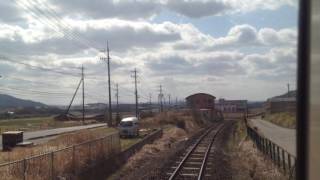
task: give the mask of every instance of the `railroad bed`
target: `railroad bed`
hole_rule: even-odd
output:
[[[174,179],[210,179],[211,174],[207,173],[210,169],[208,165],[210,166],[212,162],[214,149],[214,144],[218,134],[219,134],[226,125],[226,123],[224,122],[214,124],[207,130],[190,146],[179,156],[173,162],[170,167],[165,170],[164,174],[166,177],[165,179],[173,180]]]

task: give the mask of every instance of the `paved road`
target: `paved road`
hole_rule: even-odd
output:
[[[255,125],[261,133],[275,143],[286,150],[291,154],[295,156],[296,156],[296,130],[294,129],[290,129],[281,127],[267,121],[261,120],[261,118],[253,118],[255,119],[250,119],[250,121],[254,127]]]
[[[60,135],[58,134],[68,133],[80,130],[94,128],[106,126],[106,124],[104,123],[98,123],[100,124],[95,124],[79,126],[68,127],[64,128],[60,128],[44,130],[35,131],[29,132],[25,132],[24,135],[24,141],[39,142],[39,139],[46,138],[53,136]],[[0,149],[2,149],[2,137],[1,135],[0,142]]]

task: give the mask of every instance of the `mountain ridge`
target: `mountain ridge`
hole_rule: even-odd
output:
[[[0,94],[0,108],[9,108],[26,107],[46,107],[48,106],[42,103],[30,100],[18,98],[10,95],[4,94]]]

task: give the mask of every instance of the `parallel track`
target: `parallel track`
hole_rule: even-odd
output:
[[[169,176],[169,180],[180,179],[197,179],[199,180],[211,175],[205,174],[205,172],[207,169],[207,164],[212,162],[208,162],[208,159],[212,150],[212,146],[216,138],[216,137],[223,128],[226,123],[215,125],[211,127],[196,141],[194,145],[188,148],[185,153],[180,156],[178,160],[174,162],[173,166],[171,166],[169,170],[166,174]]]

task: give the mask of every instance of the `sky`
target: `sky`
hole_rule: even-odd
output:
[[[190,94],[200,92],[212,94],[218,98],[235,99],[246,99],[252,101],[260,101],[286,92],[288,82],[292,90],[296,88],[297,40],[297,20],[298,9],[297,0],[155,0],[17,0],[2,0],[0,4],[0,77],[0,93],[7,94],[26,99],[30,99],[53,105],[64,105],[69,103],[81,77],[81,67],[84,66],[85,103],[107,102],[107,66],[103,59],[106,55],[104,50],[110,45],[112,97],[114,102],[115,85],[119,83],[119,102],[134,102],[133,70],[137,68],[139,102],[149,101],[149,95],[155,103],[159,93],[160,84],[167,98],[182,100]],[[76,102],[81,102],[81,88],[76,96]]]

